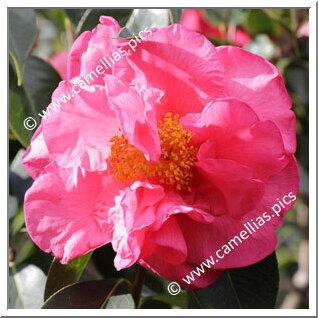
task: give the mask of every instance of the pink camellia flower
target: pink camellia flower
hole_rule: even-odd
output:
[[[297,196],[299,180],[297,164],[294,155],[296,145],[295,132],[295,116],[281,75],[277,69],[263,58],[236,47],[215,47],[202,35],[176,24],[160,29],[151,29],[151,34],[133,52],[120,59],[98,84],[88,86],[41,124],[24,156],[24,166],[35,180],[26,195],[24,208],[27,228],[31,237],[40,248],[60,259],[63,264],[98,247],[111,242],[116,254],[114,262],[118,270],[129,267],[136,262],[163,277],[194,289],[207,286],[216,280],[223,269],[246,266],[259,261],[273,252],[276,246],[276,227],[281,225],[285,214],[292,204],[286,205],[279,216],[274,218],[257,232],[189,286],[182,281],[187,274],[242,230],[243,224],[271,209],[276,200],[291,192]],[[99,33],[119,33],[120,27],[111,17],[100,17],[101,24],[91,32],[85,32],[76,41],[71,51],[68,67],[69,73],[79,76],[82,72],[96,66],[105,49],[116,45],[113,39],[103,38],[102,45]],[[52,97],[53,101],[71,88],[76,78],[61,82]],[[120,46],[128,52],[127,41],[120,40]]]
[[[214,24],[207,20],[202,9],[185,9],[180,23],[187,28],[191,30],[199,32],[212,39],[225,40],[238,46],[242,46],[246,45],[250,42],[251,38],[249,34],[244,30],[240,27],[236,28],[233,24],[229,24],[223,32],[221,26]]]
[[[59,74],[62,80],[65,80],[67,77],[67,66],[68,52],[60,52],[56,53],[46,59],[53,67]]]
[[[299,38],[304,37],[309,37],[309,21],[306,21],[299,25],[299,26],[296,32],[296,36]]]

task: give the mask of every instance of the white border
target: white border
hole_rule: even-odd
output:
[[[58,316],[62,315],[71,316],[129,316],[161,316],[169,314],[175,316],[208,316],[212,314],[216,316],[234,315],[239,316],[316,316],[316,95],[316,5],[316,1],[296,1],[292,0],[284,1],[257,1],[257,6],[255,2],[250,0],[232,1],[210,2],[199,0],[193,2],[179,0],[172,3],[176,7],[204,7],[208,5],[218,7],[240,7],[309,7],[310,35],[309,39],[310,45],[309,62],[310,60],[309,76],[310,80],[309,91],[310,116],[309,121],[309,163],[310,167],[309,184],[309,208],[310,214],[309,235],[310,239],[309,250],[309,275],[310,279],[309,292],[309,309],[298,309],[240,310],[228,309],[224,310],[210,309],[177,309],[173,310],[155,309],[132,310],[126,309],[110,309],[106,312],[102,310],[68,310],[58,309],[54,310],[24,309],[7,309],[7,263],[5,255],[7,255],[7,236],[4,236],[7,231],[7,216],[5,212],[7,208],[7,173],[3,171],[7,164],[7,159],[2,153],[1,160],[2,173],[1,178],[2,183],[1,190],[1,202],[6,202],[6,207],[2,209],[1,218],[2,235],[1,244],[1,256],[0,270],[2,281],[0,289],[0,314],[8,316]],[[126,1],[118,1],[107,3],[103,1],[92,0],[88,2],[76,2],[64,0],[56,0],[50,3],[45,3],[41,0],[29,0],[28,2],[14,0],[1,5],[1,14],[0,18],[2,37],[2,41],[6,43],[7,35],[7,7],[23,7],[27,5],[33,7],[71,7],[75,5],[81,6],[100,7],[107,5],[115,7],[157,7],[146,0]],[[7,138],[8,128],[6,123],[7,117],[6,107],[7,103],[7,86],[2,81],[1,90],[1,96],[6,96],[0,109],[2,125],[0,125],[2,132],[0,149],[7,149]],[[0,50],[3,75],[7,72],[7,43],[6,50]],[[171,7],[171,0],[162,0],[156,6]]]

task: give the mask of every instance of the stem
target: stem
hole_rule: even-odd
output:
[[[141,296],[142,286],[145,278],[146,270],[144,267],[140,266],[139,265],[134,285],[133,296],[136,308],[140,307],[139,306]]]

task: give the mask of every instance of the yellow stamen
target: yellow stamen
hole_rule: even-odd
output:
[[[152,179],[156,182],[164,185],[173,186],[178,190],[186,190],[191,191],[190,183],[193,178],[193,173],[192,168],[196,159],[198,149],[191,144],[192,137],[192,133],[184,129],[180,123],[178,114],[172,117],[172,113],[167,113],[164,117],[164,121],[159,121],[158,127],[158,131],[160,139],[161,153],[159,160],[156,162],[149,162],[141,151],[134,146],[130,144],[124,135],[111,137],[111,153],[109,160],[111,166],[110,173],[121,182],[139,180]]]

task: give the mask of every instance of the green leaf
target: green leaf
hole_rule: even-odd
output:
[[[42,301],[42,297],[44,289],[45,279],[45,275],[39,268],[34,265],[29,265],[22,267],[11,267],[9,271],[9,309],[40,308]]]
[[[169,25],[169,9],[135,9],[126,25],[132,35],[133,34],[138,35],[141,30],[142,32],[146,28],[150,28],[155,27],[159,28],[164,27]]]
[[[9,140],[17,140],[16,136],[15,135],[10,126],[9,127]]]
[[[245,267],[225,270],[215,283],[208,287],[195,292],[189,291],[189,308],[205,308],[228,309],[235,309],[239,308],[250,309],[265,309],[274,308],[278,290],[279,274],[277,261],[275,252],[256,264]]]
[[[100,16],[104,15],[106,16],[110,16],[117,20],[117,21],[121,27],[125,26],[130,16],[133,11],[132,9],[85,9],[87,10],[79,9],[65,9],[66,13],[70,19],[76,30],[77,35],[78,35],[85,31],[94,29],[98,23],[99,25],[99,20]]]
[[[151,297],[147,297],[145,298],[144,298],[141,306],[139,307],[142,309],[171,309],[172,306],[168,303],[164,301],[156,300]],[[173,297],[172,295],[171,297]]]
[[[180,21],[182,17],[184,9],[169,9],[170,20],[170,24],[173,24],[180,23]]]
[[[9,69],[9,124],[11,129],[21,144],[25,147],[27,147],[33,134],[33,130],[27,130],[24,125],[24,120],[28,117],[33,117],[38,126],[41,118],[38,114],[50,104],[51,100],[51,96],[61,79],[57,72],[46,62],[40,58],[31,56],[27,60],[23,77],[23,85],[18,87],[16,84],[17,77],[10,64]]]
[[[160,303],[164,303],[170,305],[174,305],[179,307],[183,309],[186,309],[188,300],[187,293],[184,289],[179,294],[175,295],[165,294],[156,296],[148,297],[147,297],[143,299],[142,308],[150,308],[148,304],[153,302],[153,301],[157,303],[157,305],[160,305]]]
[[[23,264],[26,260],[28,260],[37,252],[37,248],[36,246],[30,238],[26,230],[24,232],[22,228],[12,239],[11,244],[15,254],[14,263],[17,265]]]
[[[31,55],[27,61],[25,72],[23,79],[23,83],[30,97],[34,104],[36,111],[42,113],[42,110],[46,108],[51,101],[51,96],[53,92],[58,85],[61,80],[60,76],[52,66],[48,63],[40,58]]]
[[[282,26],[286,29],[293,32],[295,31],[297,27],[296,14],[296,10],[294,9],[262,9],[270,18]]]
[[[28,55],[35,41],[37,32],[35,15],[33,9],[19,9],[21,8],[14,9],[10,8],[9,11],[9,52],[12,59],[14,63],[17,76],[17,82],[19,87],[22,83],[22,79],[24,71],[25,63]]]
[[[236,25],[241,25],[245,23],[247,16],[248,10],[244,9],[229,9],[230,11],[230,15],[229,22],[230,22]]]
[[[8,201],[8,216],[9,220],[13,219],[16,215],[18,211],[19,205],[18,198],[16,196],[10,195],[9,194]]]
[[[127,38],[133,38],[133,36],[130,32],[125,26],[120,32],[118,35],[118,38],[124,39]]]
[[[223,9],[208,9],[204,10],[205,17],[212,23],[215,24],[225,24],[226,21],[225,16],[225,10]]]
[[[246,26],[247,30],[250,34],[255,35],[262,33],[271,34],[275,33],[277,30],[277,25],[263,10],[259,9],[251,9],[248,14],[247,19]]]
[[[108,309],[134,309],[135,307],[134,301],[132,295],[128,294],[124,294],[126,295],[122,295],[114,296],[110,297],[105,308]]]
[[[244,49],[261,56],[269,60],[273,58],[275,54],[275,46],[268,35],[266,34],[260,34],[256,36],[255,36],[249,44],[244,47]]]
[[[89,281],[82,282],[73,284],[62,289],[54,294],[43,304],[42,309],[99,309],[107,307],[109,299],[113,296],[131,294],[130,283],[124,279],[113,279]]]
[[[83,15],[87,9],[64,9],[65,12],[68,17],[74,26],[76,29],[76,27],[81,19]]]
[[[61,31],[65,31],[65,19],[68,18],[65,12],[65,10],[61,9],[35,9],[35,12],[41,15],[51,22]],[[80,9],[77,11],[81,11]]]
[[[11,233],[13,236],[16,235],[23,226],[25,222],[24,215],[24,210],[23,205],[21,205],[16,215],[15,216],[11,225]]]
[[[66,265],[62,265],[58,259],[54,258],[54,259],[50,267],[46,283],[44,296],[44,300],[46,300],[52,295],[56,292],[64,287],[72,284],[78,282],[87,264],[90,259],[93,252],[90,252],[80,257],[73,259]]]

